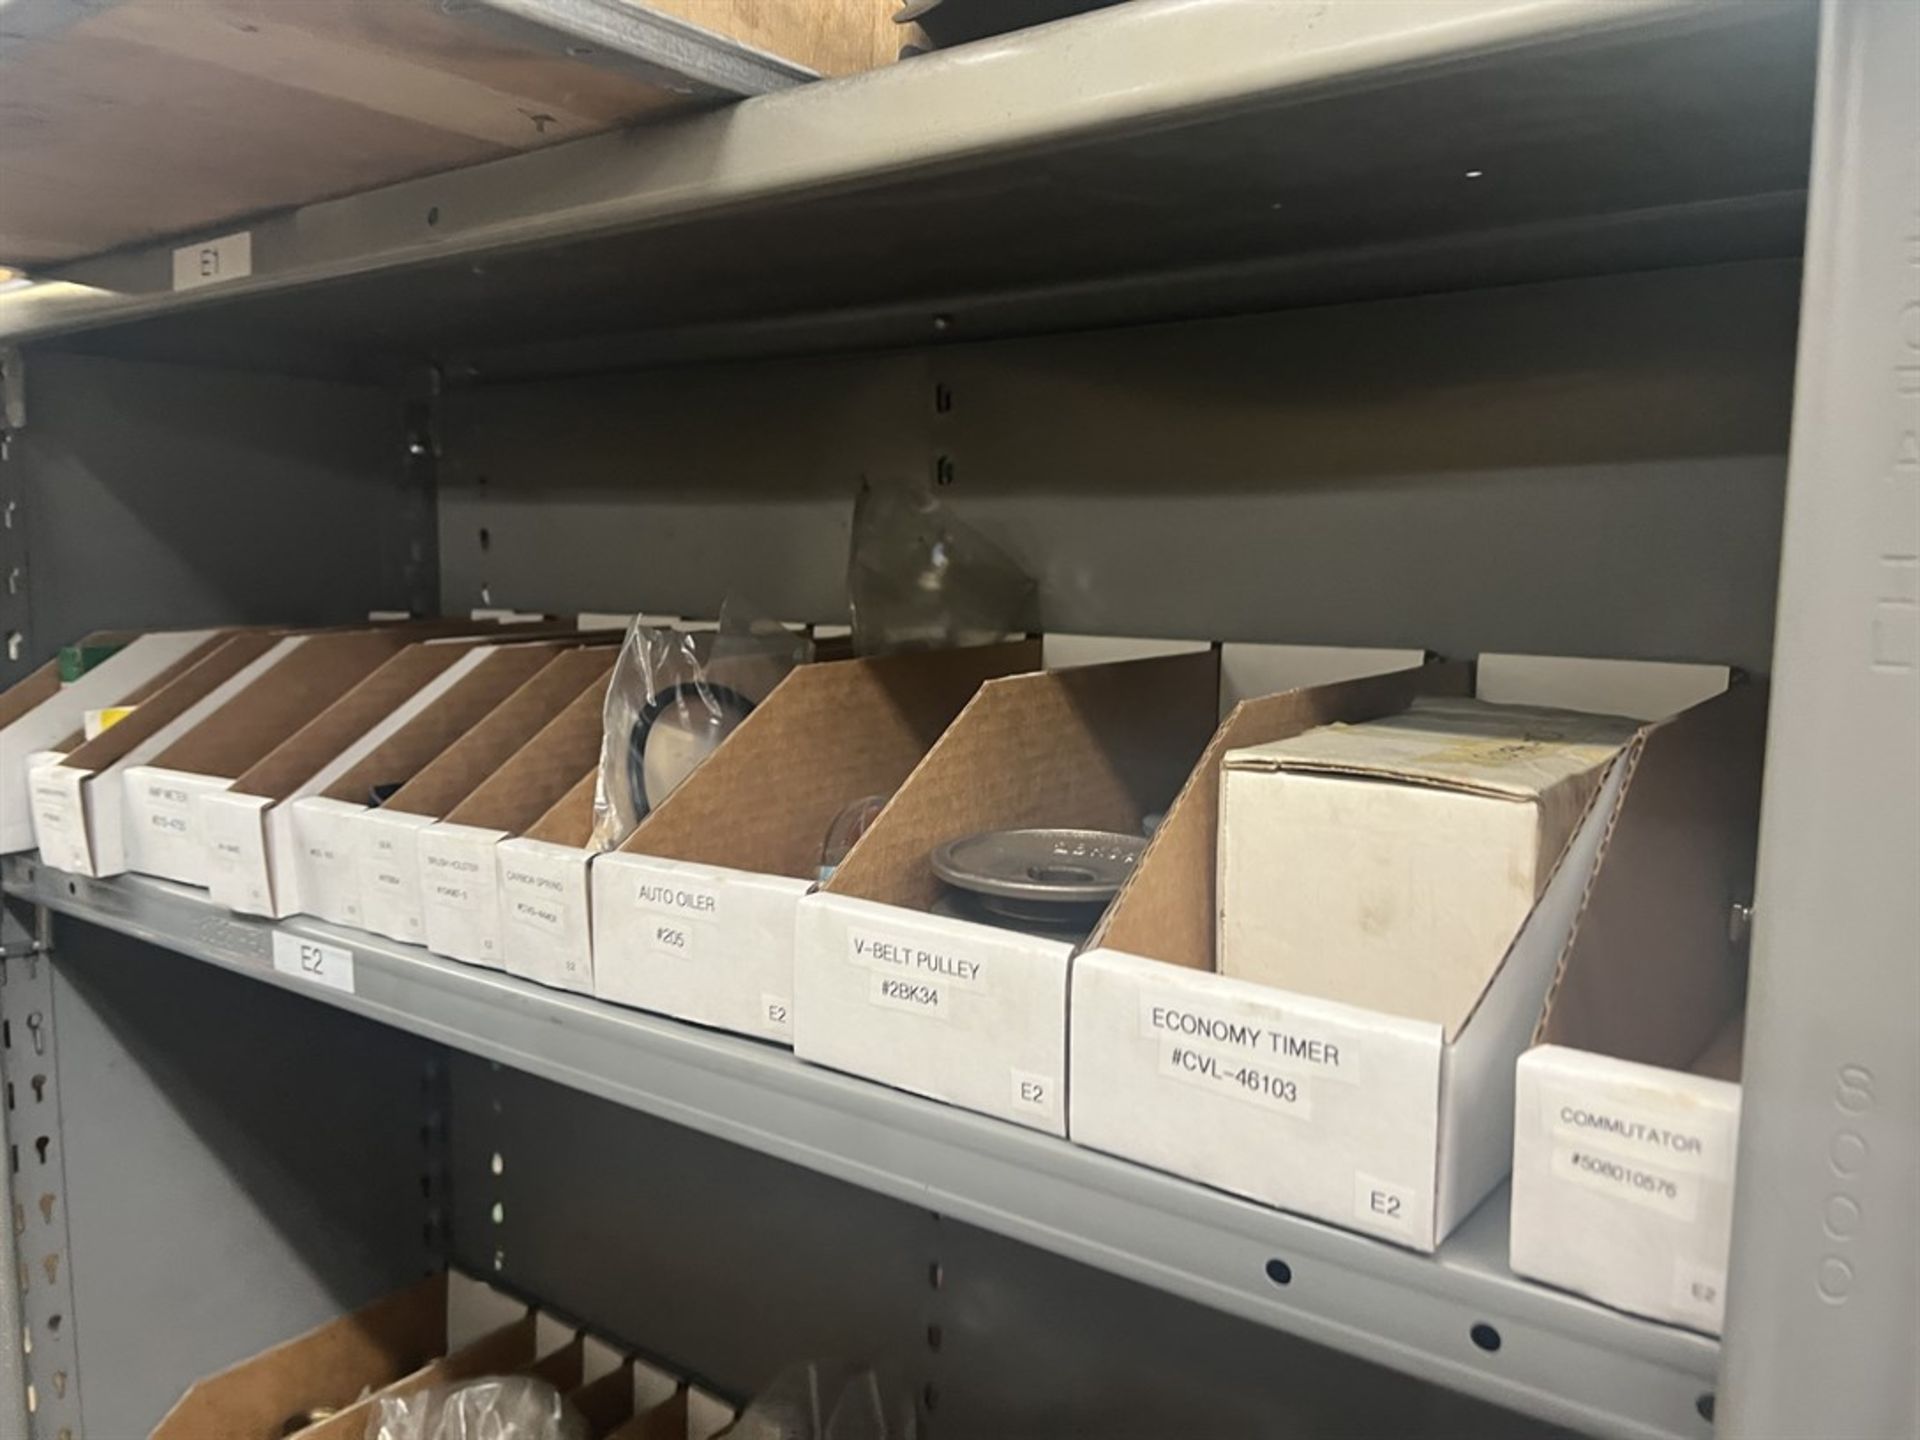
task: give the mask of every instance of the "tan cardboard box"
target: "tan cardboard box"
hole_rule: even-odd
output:
[[[1222,758],[1218,886],[1218,970],[1231,977],[1311,995],[1339,989],[1349,1003],[1443,1025],[1452,1038],[1525,921],[1606,769],[1639,728],[1630,719],[1524,706],[1497,706],[1457,697],[1419,697],[1405,712],[1355,724],[1336,723],[1289,738],[1230,749]]]
[[[342,924],[365,927],[362,899],[363,857],[355,844],[366,828],[358,822],[374,810],[374,788],[403,786],[549,662],[569,641],[503,643],[475,651],[471,658],[446,670],[443,686],[425,685],[411,718],[401,716],[393,731],[351,762],[328,768],[339,773],[327,784],[318,776],[309,790],[290,801],[296,893],[302,912]]]
[[[44,862],[70,872],[104,878],[127,870],[124,824],[124,772],[158,755],[232,698],[260,672],[262,659],[285,637],[273,631],[254,630],[233,633],[157,692],[141,701],[131,715],[52,763],[37,766],[30,775],[35,836]]]
[[[1608,860],[1624,837],[1662,851],[1678,841],[1660,817],[1691,793],[1674,775],[1722,775],[1747,747],[1765,704],[1747,684],[1643,729],[1608,771],[1535,907],[1453,1036],[1443,1024],[1372,1010],[1333,985],[1319,994],[1283,990],[1213,973],[1217,916],[1214,900],[1220,761],[1229,749],[1288,738],[1334,720],[1354,722],[1404,710],[1418,694],[1460,693],[1469,687],[1464,666],[1440,666],[1245,702],[1229,716],[1124,890],[1073,967],[1071,1133],[1076,1140],[1213,1186],[1429,1251],[1501,1180],[1511,1162],[1514,1061],[1530,1039],[1553,986],[1598,984],[1595,963],[1566,948],[1597,916],[1597,896],[1618,892],[1678,925],[1725,924],[1725,900],[1694,883],[1695,863],[1669,853],[1647,872]],[[1524,674],[1524,660],[1484,657],[1480,676]],[[1710,826],[1686,839],[1700,843],[1719,830]],[[1724,669],[1690,693],[1725,681]]]
[[[353,818],[358,833],[348,843],[359,859],[361,909],[365,928],[410,943],[424,943],[428,935],[418,840],[421,830],[445,818],[596,680],[604,682],[617,653],[609,644],[565,650],[552,659],[424,767],[383,805]],[[441,876],[454,893],[440,898],[454,904],[466,888],[454,873]]]
[[[34,843],[29,775],[40,764],[81,745],[86,711],[138,701],[187,669],[222,639],[226,632],[204,629],[141,634],[71,684],[58,685],[48,694],[45,679],[33,677],[10,689],[0,706],[0,718],[12,714],[0,727],[0,854],[32,849]]]
[[[719,750],[648,816],[619,849],[597,857],[592,866],[593,986],[598,997],[791,1044],[795,926],[799,899],[817,881],[822,849],[831,822],[850,802],[896,791],[984,680],[1032,668],[1040,656],[1036,644],[1024,643],[893,657],[820,662],[793,670]]]
[[[944,890],[928,860],[935,845],[983,831],[1034,826],[1072,826],[1139,834],[1144,816],[1167,806],[1215,726],[1219,689],[1218,652],[1208,651],[988,680],[903,784],[890,804],[823,888],[800,901],[795,960],[794,1043],[800,1057],[1054,1133],[1065,1133],[1066,976],[1073,943],[932,913]]]
[[[603,706],[608,677],[602,673],[441,821],[420,828],[417,839],[427,943],[436,954],[504,969],[503,905],[511,903],[524,923],[537,923],[561,940],[570,955],[569,937],[587,933],[586,891],[563,894],[558,882],[548,885],[533,871],[515,867],[511,902],[502,895],[502,875],[496,850],[500,841],[525,834],[596,767],[599,759]],[[590,991],[591,963],[535,978],[567,988]]]

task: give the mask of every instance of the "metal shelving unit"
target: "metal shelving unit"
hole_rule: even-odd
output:
[[[6,443],[0,445],[0,680],[97,624],[349,619],[373,606],[624,606],[643,572],[663,605],[706,614],[723,554],[797,617],[832,619],[850,476],[956,473],[971,516],[1028,549],[1050,625],[1092,631],[1734,661],[1774,680],[1727,1343],[1625,1316],[1511,1276],[1501,1193],[1427,1258],[823,1069],[774,1048],[590,1001],[307,920],[256,923],[160,881],[76,879],[14,856],[0,1006],[32,1085],[6,1119],[17,1217],[0,1257],[26,1266],[27,1366],[0,1360],[0,1438],[34,1384],[33,1440],[137,1432],[185,1382],[450,1257],[665,1350],[721,1388],[748,1389],[800,1345],[867,1346],[914,1381],[931,1433],[1003,1435],[1007,1416],[1094,1417],[1102,1434],[1259,1433],[1258,1419],[1493,1436],[1522,1416],[1602,1436],[1913,1435],[1920,1421],[1909,1356],[1920,1321],[1920,915],[1911,876],[1920,865],[1919,462],[1920,8],[1903,0],[1140,0],[871,73],[254,216],[248,275],[176,291],[172,257],[229,225],[63,263],[0,298]],[[276,934],[351,954],[351,992],[274,968]],[[200,1231],[208,1215],[259,1242],[244,1274],[221,1275]],[[266,1099],[291,1069],[313,1080],[284,1123]],[[690,1253],[729,1251],[743,1273],[716,1286]]]
[[[142,877],[90,881],[15,856],[5,862],[6,893],[510,1066],[1296,1335],[1388,1363],[1397,1369],[1563,1425],[1625,1436],[1699,1436],[1701,1399],[1712,1392],[1719,1344],[1701,1335],[1637,1319],[1513,1277],[1508,1271],[1505,1193],[1496,1193],[1433,1259],[1247,1202],[1030,1131],[797,1061],[789,1051],[545,988],[370,935],[303,919],[272,923],[233,915],[190,888]],[[351,991],[277,966],[275,935],[320,943],[350,956]],[[1503,1336],[1495,1355],[1472,1338],[1482,1324]]]

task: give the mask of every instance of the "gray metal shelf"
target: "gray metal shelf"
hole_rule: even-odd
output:
[[[1798,253],[1805,207],[1818,7],[1803,0],[1438,0],[1332,5],[1256,0],[1143,0],[850,78],[764,94],[731,109],[578,141],[268,215],[252,223],[250,275],[174,292],[173,250],[186,236],[51,270],[46,284],[0,296],[0,341],[142,322],[115,343],[169,356],[315,362],[329,350],[443,360],[454,377],[702,354],[968,336]]]
[[[555,991],[359,932],[298,918],[276,924],[232,915],[197,890],[132,875],[103,882],[67,875],[23,856],[4,861],[6,893],[327,1003],[1289,1333],[1572,1428],[1618,1436],[1707,1436],[1719,1346],[1710,1338],[1640,1320],[1513,1277],[1507,1267],[1506,1195],[1493,1195],[1434,1258],[1407,1252],[1022,1129],[802,1063],[778,1048]],[[350,950],[354,959],[352,993],[277,972],[272,961],[275,930]],[[1477,1325],[1499,1332],[1495,1351],[1474,1338]]]

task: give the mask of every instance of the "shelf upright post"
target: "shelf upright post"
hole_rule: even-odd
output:
[[[1736,1210],[1719,1412],[1722,1435],[1912,1436],[1920,1425],[1920,1375],[1912,1352],[1920,1315],[1920,90],[1920,7],[1909,0],[1829,0],[1824,9],[1757,896]]]

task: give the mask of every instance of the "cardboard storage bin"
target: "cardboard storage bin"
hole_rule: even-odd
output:
[[[591,993],[595,986],[592,868],[600,852],[593,845],[594,801],[597,785],[599,754],[597,742],[593,762],[572,787],[521,833],[502,840],[496,850],[504,963],[509,973],[556,987]],[[754,655],[706,659],[707,676],[756,702],[755,714],[790,676]],[[701,623],[679,621],[677,629],[699,632]],[[703,759],[694,773],[706,767]]]
[[[35,766],[29,775],[35,840],[45,863],[73,873],[105,878],[128,869],[124,826],[125,772],[162,752],[244,688],[263,669],[263,661],[283,637],[273,631],[257,630],[231,633],[110,728],[63,754]]]
[[[152,1432],[152,1440],[259,1440],[295,1435],[304,1440],[364,1440],[383,1399],[402,1399],[434,1388],[522,1374],[554,1385],[586,1422],[589,1440],[681,1440],[689,1434],[687,1392],[683,1383],[503,1294],[456,1272],[430,1278],[193,1384]]]
[[[207,885],[209,871],[200,818],[201,797],[226,788],[346,691],[419,636],[412,626],[397,626],[373,630],[286,635],[249,670],[248,682],[149,760],[122,769],[124,837],[127,869],[195,885]]]
[[[598,765],[603,706],[609,677],[604,671],[442,819],[418,830],[417,843],[427,945],[434,953],[495,968],[506,968],[498,843],[524,834]],[[568,936],[586,934],[587,900],[584,884],[573,894],[540,884],[536,876],[523,883],[515,868],[514,904],[539,906],[541,923],[566,946]],[[590,962],[577,973],[537,977],[568,988],[590,990]]]
[[[204,794],[195,802],[207,857],[208,885],[214,899],[239,912],[279,917],[301,909],[291,801],[324,788],[432,704],[490,654],[496,640],[470,635],[436,637],[405,646],[344,692],[224,788]]]
[[[1403,711],[1421,694],[1461,694],[1469,687],[1465,666],[1436,667],[1247,701],[1222,726],[1148,851],[1073,969],[1071,1133],[1075,1140],[1191,1179],[1422,1250],[1431,1250],[1503,1178],[1512,1157],[1513,1065],[1538,1023],[1564,957],[1594,968],[1570,942],[1599,895],[1617,887],[1639,904],[1698,922],[1710,910],[1725,924],[1725,898],[1700,889],[1697,865],[1674,861],[1651,874],[1611,863],[1617,837],[1662,834],[1662,815],[1690,800],[1675,774],[1727,766],[1750,742],[1765,703],[1747,684],[1642,729],[1608,768],[1533,909],[1455,1026],[1350,1004],[1331,984],[1317,995],[1286,991],[1217,974],[1216,855],[1221,758],[1230,749],[1283,739],[1334,721],[1356,722]],[[1489,657],[1478,666],[1479,690],[1526,702],[1530,657]],[[1726,670],[1686,677],[1666,708],[1726,684]]]
[[[818,878],[823,843],[834,818],[851,802],[896,791],[984,680],[1031,669],[1040,659],[1037,644],[1025,642],[979,648],[816,663],[795,669],[713,755],[647,817],[619,849],[597,857],[592,868],[594,990],[599,997],[742,1033],[791,1044],[796,906]]]
[[[88,711],[137,703],[176,677],[219,643],[226,631],[202,630],[140,634],[70,684],[59,684],[57,664],[49,677],[46,666],[0,695],[0,853],[22,852],[34,846],[29,772],[84,743],[83,728]]]
[[[365,927],[361,895],[362,862],[356,842],[366,828],[359,822],[378,807],[376,786],[392,795],[561,652],[567,641],[505,643],[476,650],[418,692],[419,703],[406,714],[396,709],[392,731],[348,764],[331,766],[306,787],[310,791],[289,801],[295,893],[301,912],[337,923]]]
[[[423,829],[445,818],[590,685],[604,681],[616,659],[613,646],[597,645],[561,651],[411,778],[382,805],[350,818],[353,834],[348,843],[357,858],[363,928],[409,943],[425,943],[427,930],[418,835]]]
[[[1066,995],[1071,942],[931,913],[945,888],[932,871],[929,854],[939,844],[983,831],[1038,826],[1069,826],[1139,834],[1144,816],[1168,805],[1215,726],[1219,691],[1219,655],[1212,650],[989,680],[982,686],[827,883],[798,904],[793,1038],[800,1057],[1057,1134],[1065,1131]]]
[[[1740,1100],[1740,1045],[1745,984],[1745,909],[1752,895],[1762,765],[1761,686],[1742,697],[1755,713],[1732,745],[1699,737],[1696,756],[1681,746],[1643,756],[1640,774],[1671,796],[1658,825],[1620,826],[1530,1049],[1516,1066],[1510,1263],[1517,1272],[1659,1320],[1718,1334],[1724,1313]],[[1660,903],[1668,874],[1677,869],[1700,903],[1683,908]]]

